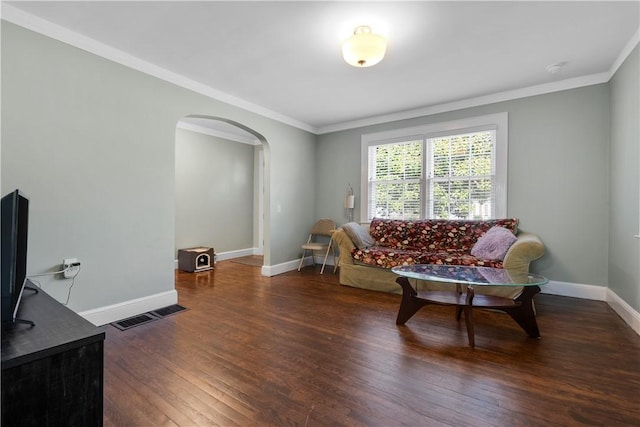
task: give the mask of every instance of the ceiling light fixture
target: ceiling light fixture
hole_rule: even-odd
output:
[[[383,59],[386,51],[386,39],[380,35],[374,34],[369,26],[357,26],[352,36],[345,40],[342,44],[342,49],[344,60],[349,64],[356,67],[367,67],[375,65]]]

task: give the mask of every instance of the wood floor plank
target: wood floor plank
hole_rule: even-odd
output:
[[[117,384],[118,393],[112,392],[106,393],[109,399],[113,399],[113,404],[106,405],[105,416],[108,416],[108,422],[105,418],[105,425],[121,425],[129,423],[134,424],[147,424],[157,426],[174,426],[179,425],[170,418],[174,411],[167,410],[169,405],[158,405],[156,400],[148,393],[145,394],[144,398],[136,391],[137,383],[131,380],[127,374],[123,375],[121,370],[105,369],[105,376],[109,378],[110,382],[105,387],[110,389]],[[184,423],[191,422],[178,413],[178,421]],[[131,412],[138,413],[140,418],[131,419]],[[122,406],[128,410],[113,412]]]
[[[197,273],[176,272],[176,289],[185,311],[123,332],[108,326],[105,344],[105,426],[181,425],[268,426],[566,426],[597,425],[640,426],[640,339],[606,303],[541,294],[536,296],[537,316],[542,339],[531,339],[503,312],[475,311],[476,348],[468,348],[465,324],[456,320],[452,307],[427,306],[402,326],[394,324],[401,296],[340,286],[335,275],[311,267],[269,278],[261,276],[259,267],[220,261],[212,271]]]

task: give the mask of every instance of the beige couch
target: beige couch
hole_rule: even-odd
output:
[[[342,227],[334,231],[333,238],[339,249],[339,278],[340,284],[365,289],[401,294],[401,288],[396,282],[397,276],[388,268],[377,267],[356,262],[352,256],[356,245]],[[545,251],[543,243],[535,234],[516,230],[517,240],[510,247],[501,263],[502,267],[518,273],[528,273],[531,261],[535,260],[543,256]],[[508,298],[516,298],[522,291],[522,287],[506,287],[485,286],[476,288],[476,293],[500,296]],[[417,290],[450,290],[452,285],[428,282],[420,282]],[[369,225],[361,225],[363,232],[369,232]],[[376,241],[376,245],[381,242]]]

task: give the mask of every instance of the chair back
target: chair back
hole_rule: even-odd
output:
[[[336,226],[335,222],[331,219],[325,218],[326,219],[321,219],[316,222],[313,226],[311,230],[311,235],[320,235],[331,236],[334,229],[335,231]]]

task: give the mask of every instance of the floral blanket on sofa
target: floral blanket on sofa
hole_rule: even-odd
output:
[[[411,221],[405,220],[395,220],[374,218],[370,224],[369,233],[375,241],[375,245],[365,248],[354,248],[351,255],[356,263],[384,268],[390,268],[401,265],[422,264],[436,264],[478,266],[502,268],[502,259],[482,259],[471,255],[472,249],[479,239],[493,227],[504,227],[515,235],[517,231],[518,222],[517,218],[486,220],[444,220],[436,219]]]

